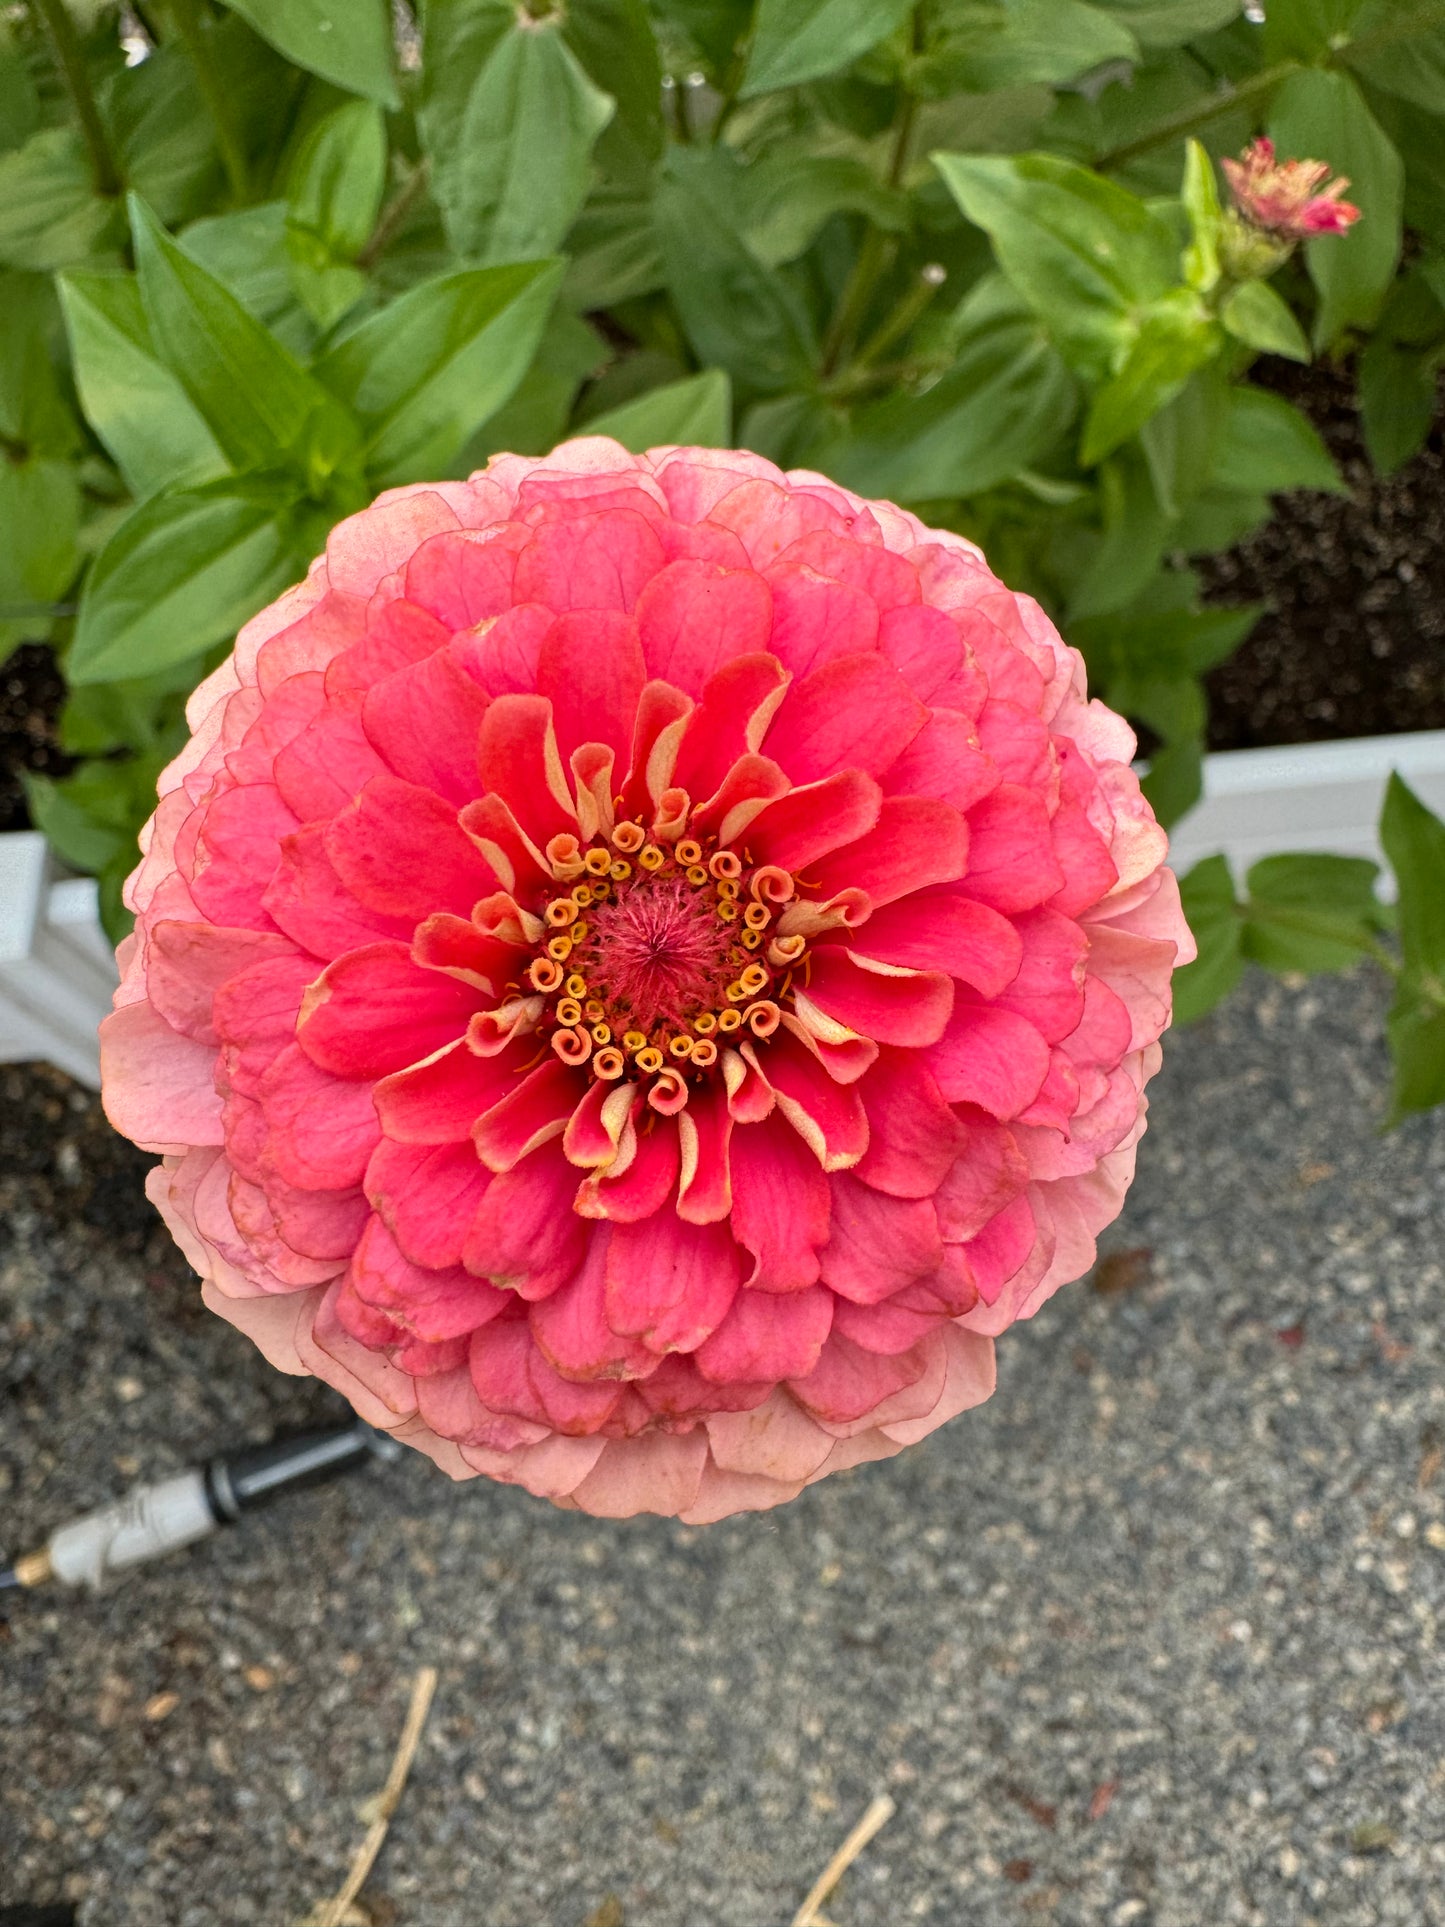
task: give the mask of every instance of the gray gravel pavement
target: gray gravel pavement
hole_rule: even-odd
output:
[[[828,1481],[782,1512],[703,1529],[583,1520],[482,1482],[457,1490],[418,1457],[295,1501],[98,1599],[12,1597],[0,1633],[0,1903],[76,1901],[81,1927],[288,1927],[340,1882],[392,1753],[417,1665],[441,1669],[433,1716],[365,1902],[374,1927],[779,1927],[874,1793],[890,1791],[898,1810],[827,1907],[838,1927],[1127,1927],[1436,1927],[1445,1922],[1445,1117],[1378,1136],[1385,1080],[1380,982],[1364,974],[1297,990],[1258,980],[1167,1050],[1139,1179],[1101,1282],[1072,1288],[1001,1343],[998,1396],[900,1459]],[[182,1270],[131,1203],[135,1167],[101,1136],[90,1101],[55,1077],[10,1074],[6,1114],[39,1117],[0,1188],[0,1549],[15,1553],[72,1511],[241,1436],[332,1410],[315,1389],[276,1377],[233,1331],[195,1310]]]

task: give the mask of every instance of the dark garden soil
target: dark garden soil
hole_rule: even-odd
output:
[[[1241,650],[1209,678],[1211,749],[1230,749],[1445,727],[1445,408],[1424,451],[1392,478],[1375,477],[1364,451],[1348,372],[1262,363],[1256,377],[1305,408],[1325,436],[1351,488],[1348,498],[1306,492],[1278,498],[1276,517],[1254,537],[1201,565],[1208,595],[1218,601],[1264,600],[1270,609]],[[20,771],[63,775],[71,765],[57,744],[54,725],[64,691],[47,647],[27,644],[0,666],[0,831],[28,826]]]
[[[1205,562],[1201,569],[1211,599],[1229,602],[1261,599],[1271,606],[1242,648],[1208,678],[1210,748],[1230,749],[1445,728],[1445,409],[1440,410],[1426,448],[1392,477],[1376,477],[1365,452],[1348,373],[1276,362],[1259,366],[1256,377],[1306,410],[1328,443],[1352,491],[1348,497],[1305,492],[1279,498],[1273,521],[1237,547]]]

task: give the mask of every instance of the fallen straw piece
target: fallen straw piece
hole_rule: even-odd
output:
[[[401,1797],[423,1731],[438,1680],[437,1669],[425,1665],[418,1670],[404,1727],[384,1787],[375,1802],[375,1818],[354,1858],[342,1887],[330,1901],[321,1903],[311,1918],[310,1927],[344,1927],[351,1909],[376,1860]]]
[[[894,1815],[897,1805],[887,1794],[878,1794],[827,1865],[793,1919],[790,1927],[830,1927],[819,1910],[853,1862]]]

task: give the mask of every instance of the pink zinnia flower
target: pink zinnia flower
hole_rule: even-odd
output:
[[[1009,593],[966,540],[742,452],[663,448],[639,459],[596,437],[537,460],[502,456],[472,480],[396,490],[337,528],[307,580],[250,623],[189,706],[194,737],[167,772],[128,896],[138,918],[104,1040],[106,1108],[117,1127],[163,1157],[150,1191],[219,1310],[287,1371],[316,1373],[458,1477],[481,1472],[599,1514],[653,1510],[699,1521],[778,1502],[830,1471],[891,1454],[991,1392],[993,1336],[1087,1268],[1129,1182],[1175,964],[1193,952],[1159,830],[1131,773],[1132,732],[1085,692],[1082,666],[1032,601]]]
[[[1319,235],[1345,232],[1360,216],[1360,209],[1340,198],[1350,183],[1347,177],[1339,176],[1320,189],[1330,172],[1329,163],[1300,159],[1277,162],[1273,142],[1262,136],[1247,146],[1240,160],[1226,158],[1221,161],[1238,211],[1251,225],[1291,242]]]

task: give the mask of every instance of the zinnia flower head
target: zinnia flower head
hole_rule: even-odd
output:
[[[1164,842],[1131,772],[1132,732],[1085,692],[1082,666],[1032,601],[1009,593],[966,540],[742,452],[659,448],[643,458],[591,437],[540,460],[503,456],[469,481],[395,490],[337,528],[307,580],[250,623],[190,704],[191,741],[167,771],[128,896],[138,918],[103,1041],[106,1106],[117,1127],[162,1156],[150,1192],[220,1311],[287,1371],[316,1373],[458,1477],[481,1472],[599,1514],[657,1511],[699,1521],[778,1502],[827,1472],[893,1453],[991,1392],[993,1336],[1085,1269],[1129,1182],[1175,964],[1193,954]]]
[[[1277,162],[1273,142],[1262,136],[1248,146],[1239,160],[1224,158],[1222,163],[1238,213],[1251,225],[1289,244],[1318,235],[1344,233],[1360,216],[1361,209],[1340,198],[1350,183],[1347,177],[1337,177],[1322,187],[1330,172],[1329,163],[1301,159]]]

